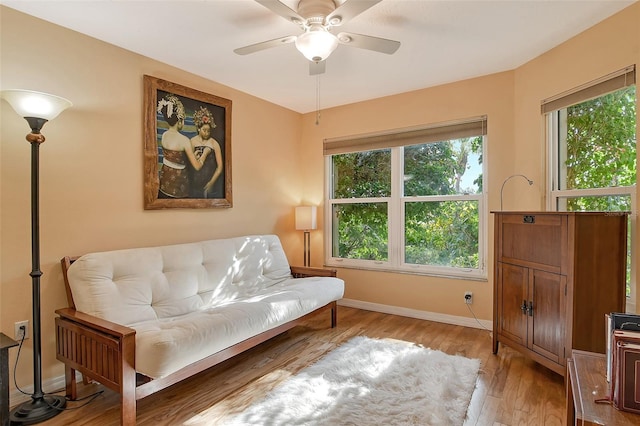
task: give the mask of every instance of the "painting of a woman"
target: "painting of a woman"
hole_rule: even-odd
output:
[[[199,134],[191,138],[190,142],[196,158],[203,160],[203,166],[199,171],[194,168],[190,168],[190,196],[193,198],[221,198],[223,194],[223,186],[215,184],[223,181],[219,179],[224,169],[220,144],[211,135],[213,129],[217,127],[212,113],[205,107],[200,106],[193,116],[193,121]]]
[[[162,134],[161,143],[163,155],[162,166],[159,172],[160,188],[158,198],[184,198],[189,196],[189,180],[186,165],[187,161],[196,170],[200,170],[206,158],[206,154],[197,159],[194,153],[188,137],[180,133],[184,125],[185,109],[181,101],[177,96],[169,94],[158,102],[157,111],[161,113],[169,128]]]

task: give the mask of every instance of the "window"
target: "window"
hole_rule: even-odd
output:
[[[326,140],[327,194],[327,264],[335,266],[375,269],[480,279],[486,276],[484,261],[485,250],[483,238],[485,227],[482,155],[486,130],[486,117],[422,128],[415,128],[381,134]]]
[[[542,102],[542,111],[547,114],[551,157],[549,209],[560,211],[624,211],[631,212],[628,229],[628,248],[627,296],[630,297],[634,291],[634,241],[632,237],[637,209],[635,197],[636,185],[636,101],[635,68],[630,67],[553,99]]]

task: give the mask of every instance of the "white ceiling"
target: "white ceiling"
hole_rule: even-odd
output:
[[[513,69],[621,10],[638,0],[439,0],[384,0],[340,27],[340,30],[397,40],[403,44],[395,54],[388,55],[341,45],[327,60],[326,71],[319,79],[321,109]],[[300,28],[252,0],[138,0],[122,1],[0,0],[6,6],[77,31],[302,113],[316,110],[317,78],[308,74],[308,62],[290,43],[243,57],[233,53],[235,48],[300,32]],[[297,0],[282,0],[291,9],[296,9]]]

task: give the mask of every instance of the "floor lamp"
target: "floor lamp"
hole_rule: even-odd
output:
[[[300,206],[295,208],[295,214],[296,230],[304,230],[304,266],[309,267],[310,265],[310,230],[315,230],[317,227],[317,222],[316,218],[317,214],[317,206]]]
[[[31,220],[32,242],[32,270],[30,274],[32,278],[32,321],[33,358],[34,390],[30,401],[24,402],[13,409],[10,413],[11,424],[19,424],[28,425],[42,422],[59,414],[66,405],[66,397],[55,395],[44,395],[42,388],[41,349],[40,278],[42,274],[40,267],[39,214],[39,146],[46,140],[40,131],[46,122],[54,118],[72,104],[68,100],[55,96],[42,93],[22,90],[7,90],[0,92],[0,96],[8,102],[18,114],[26,119],[32,131],[25,137],[31,145]]]

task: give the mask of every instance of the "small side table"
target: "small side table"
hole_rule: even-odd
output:
[[[13,347],[17,346],[18,342],[10,338],[3,333],[0,333],[0,425],[5,426],[9,426],[9,363],[8,350]]]
[[[567,396],[567,425],[601,425],[630,426],[640,424],[640,415],[618,410],[611,404],[594,402],[598,399],[606,398],[608,394],[609,384],[606,380],[606,360],[604,354],[573,350],[572,357],[567,360],[567,374],[565,379]]]

